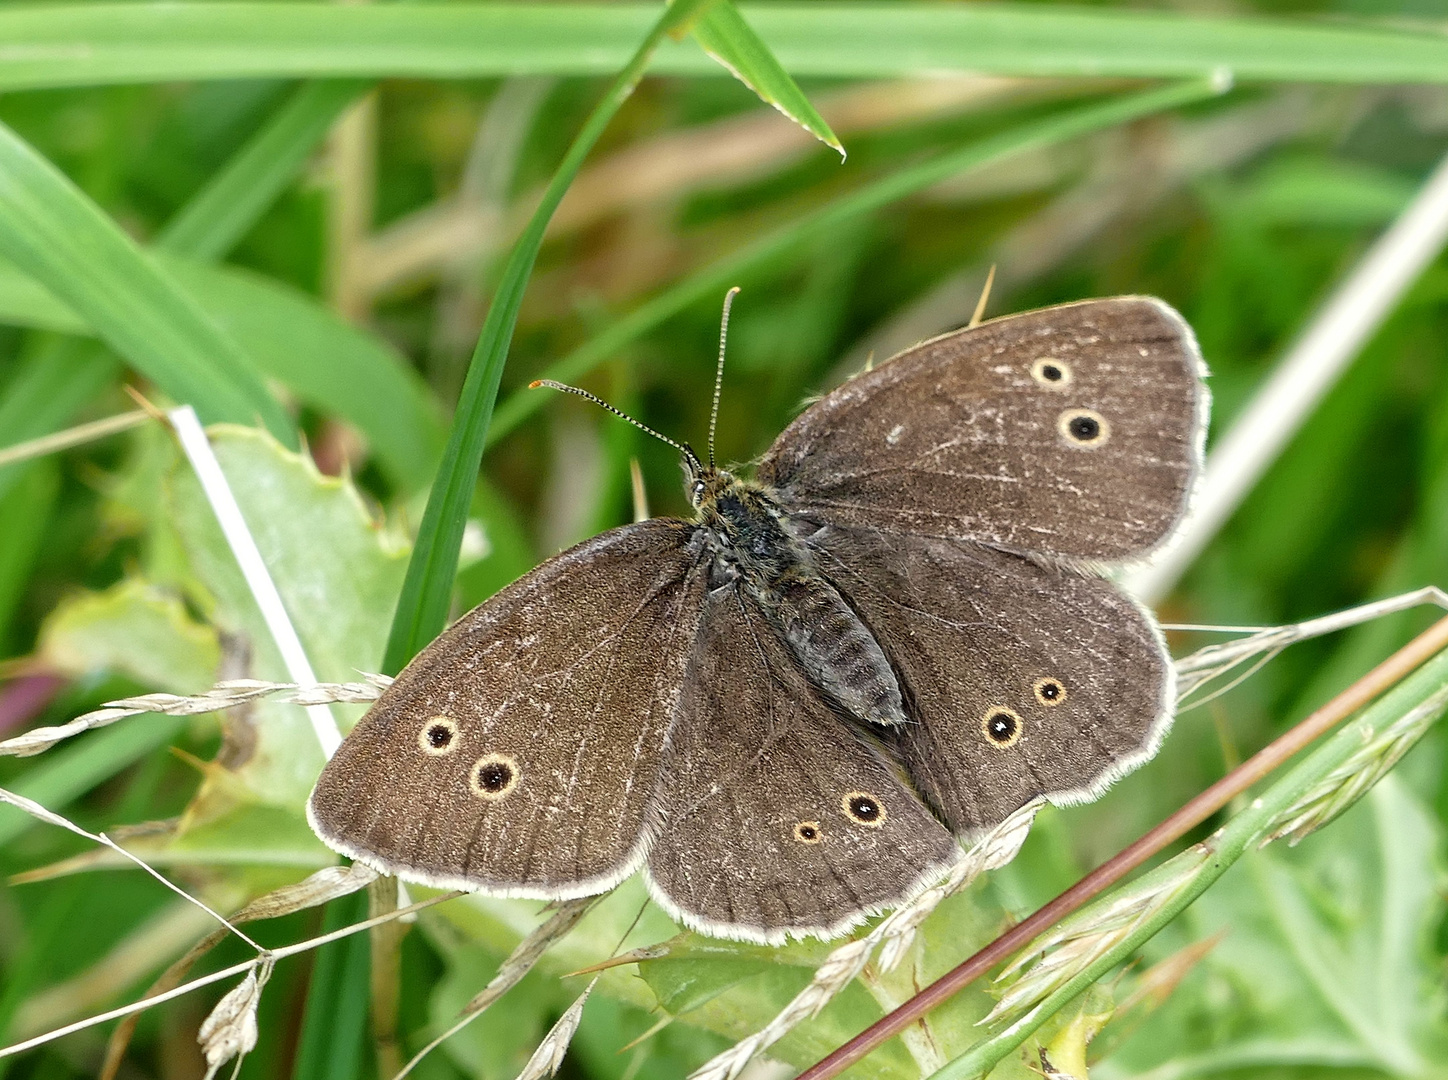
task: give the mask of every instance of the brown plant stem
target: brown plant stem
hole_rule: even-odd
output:
[[[796,1080],[823,1080],[835,1076],[1034,940],[1037,936],[1111,886],[1198,825],[1440,651],[1448,647],[1448,617],[1437,622],[1313,713],[1062,893],[910,999],[799,1075]]]

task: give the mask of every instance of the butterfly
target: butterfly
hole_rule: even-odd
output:
[[[1154,753],[1173,716],[1173,669],[1153,617],[1103,574],[1158,550],[1180,526],[1201,462],[1208,403],[1203,362],[1188,324],[1162,300],[1129,296],[1073,303],[989,321],[926,341],[857,376],[807,407],[761,457],[751,478],[714,465],[712,429],[707,464],[679,442],[693,519],[655,518],[613,529],[550,559],[457,621],[410,663],[358,724],[323,771],[307,806],[311,826],[332,849],[406,880],[497,895],[560,899],[601,893],[641,869],[653,897],[679,924],[710,935],[759,942],[837,935],[926,888],[960,858],[960,847],[1035,799],[1062,805],[1088,800]]]

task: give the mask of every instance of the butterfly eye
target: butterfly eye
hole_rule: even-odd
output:
[[[847,792],[842,798],[841,805],[846,815],[858,824],[873,828],[881,828],[887,816],[885,809],[878,799],[870,793],[861,791]]]
[[[1036,698],[1043,706],[1054,707],[1064,703],[1067,696],[1066,689],[1061,681],[1054,678],[1046,677],[1037,680],[1033,685],[1033,691]]]
[[[707,486],[703,480],[695,480],[692,485],[692,500],[696,505],[701,501]]]
[[[1063,389],[1072,382],[1072,372],[1068,363],[1052,357],[1044,357],[1036,360],[1031,366],[1031,375],[1040,385],[1053,389]]]
[[[469,784],[474,794],[483,799],[490,801],[500,800],[508,795],[517,785],[519,772],[516,760],[507,755],[494,753],[480,758],[474,765],[469,775]]]
[[[1059,415],[1058,427],[1062,435],[1069,441],[1083,447],[1093,448],[1104,444],[1109,438],[1111,430],[1109,423],[1098,413],[1089,409],[1078,408],[1066,410]]]
[[[982,730],[989,741],[998,747],[1003,749],[1014,745],[1021,738],[1022,728],[1022,720],[1018,713],[1004,706],[992,706],[985,713],[982,719]]]
[[[794,826],[793,837],[798,842],[811,845],[820,843],[823,839],[823,833],[818,821],[801,821]]]
[[[457,725],[447,716],[434,716],[425,723],[418,734],[418,743],[423,752],[435,756],[444,756],[451,753],[456,747]]]

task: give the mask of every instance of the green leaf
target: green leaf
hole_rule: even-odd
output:
[[[122,674],[146,687],[170,693],[189,694],[206,691],[216,680],[221,649],[214,629],[192,620],[178,597],[134,579],[125,579],[101,593],[83,593],[66,599],[44,622],[36,652],[46,666],[77,679],[104,671]]]
[[[406,359],[382,338],[352,325],[310,296],[289,285],[243,269],[215,266],[158,253],[157,261],[218,326],[239,344],[258,370],[286,385],[302,402],[353,424],[367,441],[385,474],[407,492],[425,486],[439,461],[446,436],[442,410],[429,389]]]
[[[394,675],[444,627],[447,618],[462,536],[503,370],[528,279],[551,216],[594,144],[643,76],[653,51],[672,30],[687,24],[713,0],[675,0],[656,23],[590,115],[565,154],[509,258],[498,283],[463,386],[448,445],[428,501],[389,636],[383,671]]]
[[[120,228],[59,171],[10,130],[0,124],[0,252],[80,314],[114,350],[178,401],[193,404],[205,419],[250,423],[259,417],[281,439],[295,441],[291,422],[269,393],[242,351]]]
[[[294,177],[342,111],[370,86],[366,81],[338,80],[309,83],[297,89],[291,97],[166,225],[156,238],[156,247],[207,262],[222,258],[251,228]]]
[[[292,1073],[295,1080],[351,1080],[359,1075],[368,1002],[369,934],[358,933],[320,948],[317,952],[303,1016],[301,1034]],[[327,903],[322,932],[330,932],[366,918],[368,908],[366,891]]]
[[[202,259],[220,257],[252,226],[309,155],[344,102],[344,91],[357,84],[330,82],[301,88],[178,213],[158,237],[157,246],[173,253]],[[108,350],[86,341],[45,342],[11,382],[0,405],[0,428],[9,443],[43,435],[61,428],[118,373],[118,362]],[[40,284],[11,265],[0,260],[0,321],[73,333],[89,333],[90,326]],[[402,446],[400,455],[355,415],[351,421],[367,432],[384,464],[405,475],[407,486],[419,486],[426,477],[406,472],[417,465]],[[26,465],[0,467],[0,497],[24,472]],[[334,381],[331,386],[368,381],[354,370],[347,379]],[[263,362],[261,368],[292,373],[296,365],[285,362],[270,367]],[[405,414],[417,394],[405,391],[399,398]],[[441,443],[440,430],[420,430],[421,437]],[[390,400],[392,395],[382,391],[372,401]],[[328,351],[311,342],[318,355]],[[438,429],[437,422],[424,425],[424,429]]]
[[[656,5],[637,3],[432,3],[341,5],[310,3],[210,3],[11,5],[0,11],[0,39],[8,43],[0,90],[138,82],[276,77],[471,78],[518,74],[597,75],[619,71],[658,16]],[[1448,42],[1433,28],[1416,31],[1368,20],[1309,23],[1303,21],[1016,3],[971,4],[818,2],[744,5],[743,12],[788,73],[799,76],[886,78],[917,75],[923,71],[1074,76],[1199,77],[1224,68],[1243,80],[1294,80],[1336,83],[1443,83],[1448,80]],[[653,73],[698,76],[717,70],[695,45],[665,41],[650,69]]]
[[[239,268],[210,266],[203,262],[156,251],[152,258],[189,300],[197,305],[217,328],[233,339],[256,369],[286,385],[302,402],[352,423],[365,438],[385,473],[405,490],[416,490],[425,484],[435,468],[445,439],[441,410],[428,388],[402,356],[377,336],[357,328],[294,287]],[[89,331],[87,323],[45,288],[10,264],[0,262],[0,322],[83,334]],[[74,387],[62,395],[71,405],[41,410],[47,424],[36,436],[57,427],[99,387],[93,377],[81,383],[94,388],[77,401]],[[70,364],[95,366],[97,375],[114,373],[114,365],[83,359],[69,347]],[[59,370],[54,377],[64,383],[68,376]]]
[[[1177,84],[1110,99],[1026,123],[884,177],[809,213],[694,272],[682,281],[651,298],[545,370],[540,377],[566,382],[574,381],[632,341],[699,300],[718,297],[747,272],[798,248],[813,238],[830,234],[862,217],[952,176],[1165,110],[1208,98],[1220,92],[1217,85],[1205,81]],[[551,399],[534,391],[518,390],[496,410],[490,437],[495,442]]]
[[[761,98],[845,157],[843,146],[794,81],[742,16],[731,0],[718,0],[692,25],[691,32],[702,47]]]
[[[483,1080],[509,1080],[518,1075],[556,1016],[567,1004],[556,980],[543,976],[536,969],[459,1033],[442,1045],[442,1051],[470,1076]],[[468,1001],[496,975],[500,962],[496,953],[477,944],[455,944],[446,951],[448,974],[430,991],[429,1006],[433,1029],[443,1031],[453,1024]]]

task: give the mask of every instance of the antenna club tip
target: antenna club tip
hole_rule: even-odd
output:
[[[541,380],[535,380],[529,383],[529,389],[535,389],[544,386],[544,382]]]

